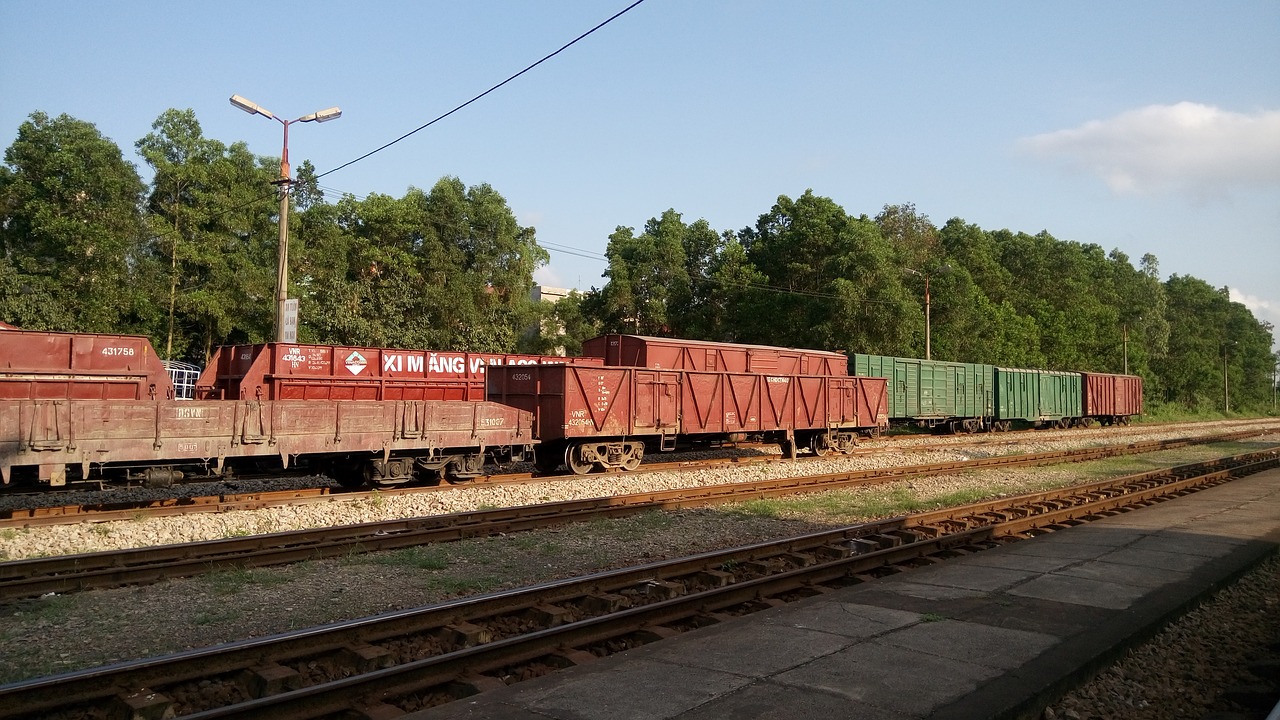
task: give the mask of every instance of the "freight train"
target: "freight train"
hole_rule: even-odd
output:
[[[892,424],[908,424],[953,432],[1006,431],[1015,425],[1064,428],[1090,425],[1095,422],[1102,425],[1129,424],[1130,418],[1143,413],[1142,377],[1115,374],[1018,369],[987,365],[856,354],[849,357],[851,375],[885,378],[889,383],[889,416]]]
[[[949,364],[880,357],[874,367],[840,353],[611,334],[584,343],[584,356],[573,358],[270,343],[220,348],[184,400],[145,337],[4,330],[0,334],[0,476],[5,486],[60,486],[85,481],[159,483],[300,466],[325,473],[348,485],[391,485],[413,481],[462,481],[483,474],[485,464],[530,459],[545,473],[563,465],[578,473],[637,467],[646,452],[663,452],[690,445],[750,439],[778,443],[786,455],[848,451],[860,435],[876,434],[898,421],[958,430],[1003,429],[1016,420],[1037,423],[1121,422],[1142,410],[1140,377],[1015,371],[980,365],[958,372]],[[1045,411],[1058,390],[1050,378],[1059,376],[1078,400]],[[1117,407],[1116,401],[1132,399],[1136,388],[1137,406]]]
[[[61,486],[82,481],[129,481],[163,485],[182,480],[302,466],[329,474],[345,484],[389,485],[413,481],[465,480],[481,474],[486,463],[533,459],[550,466],[548,450],[536,455],[535,422],[551,427],[543,407],[532,411],[486,398],[485,375],[494,367],[538,369],[564,367],[614,379],[603,358],[456,353],[271,343],[221,348],[194,386],[194,399],[182,400],[148,340],[140,337],[5,330],[0,335],[0,477],[5,485]],[[649,439],[662,451],[687,442],[710,442],[754,435],[794,444],[820,435],[834,450],[849,446],[856,431],[872,431],[888,422],[883,412],[865,412],[854,420],[852,389],[839,398],[817,399],[813,386],[779,370],[829,372],[834,356],[809,364],[809,352],[751,346],[699,347],[699,362],[721,368],[686,377],[687,370],[668,370],[661,379],[697,390],[653,400],[658,410],[692,418],[702,411],[702,426],[658,418],[651,438],[641,417],[633,417],[620,439],[611,424],[601,442],[623,442],[624,458],[606,448],[599,461],[571,463],[573,470],[636,466]],[[713,427],[704,412],[720,399],[702,393],[762,391],[771,384],[801,391],[769,395],[780,403],[771,424],[752,416]],[[648,408],[632,373],[625,384],[612,384],[593,406],[612,419]],[[661,364],[669,346],[654,342],[655,362]],[[883,380],[862,383],[881,390],[874,401],[883,404]],[[747,398],[735,396],[743,413],[753,412]]]

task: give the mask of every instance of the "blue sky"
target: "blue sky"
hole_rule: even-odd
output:
[[[551,263],[535,276],[547,286],[600,287],[607,236],[619,225],[637,227],[670,207],[721,230],[750,226],[782,194],[794,197],[811,188],[856,214],[874,215],[886,204],[911,202],[940,226],[955,216],[990,230],[1005,228],[1122,250],[1135,264],[1147,252],[1159,257],[1161,275],[1194,275],[1231,292],[1261,319],[1280,324],[1280,4],[1273,0],[1204,2],[757,2],[753,0],[647,0],[609,25],[523,77],[438,124],[321,180],[328,191],[401,196],[409,186],[428,188],[445,175],[494,186],[551,251]],[[208,137],[245,142],[259,155],[279,155],[281,125],[234,109],[226,99],[237,93],[287,118],[338,105],[345,114],[336,122],[291,128],[291,161],[311,160],[321,172],[337,167],[435,118],[551,52],[629,4],[629,0],[475,0],[468,2],[155,3],[0,0],[0,146],[9,147],[21,122],[35,109],[91,121],[141,167],[132,146],[167,108],[193,108]]]

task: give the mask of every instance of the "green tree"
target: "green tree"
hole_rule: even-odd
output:
[[[926,215],[919,213],[913,203],[905,203],[900,205],[885,205],[875,219],[876,224],[880,230],[881,236],[887,240],[893,248],[896,260],[902,267],[919,269],[941,264],[942,252],[939,232]]]
[[[150,253],[168,271],[161,292],[165,313],[163,351],[166,357],[208,358],[215,344],[259,341],[271,336],[274,323],[276,258],[278,236],[276,196],[270,182],[275,176],[273,160],[255,157],[242,142],[229,146],[205,137],[193,110],[167,110],[153,123],[151,132],[136,143],[138,151],[155,172],[148,207],[153,236]]]
[[[603,291],[606,330],[613,332],[630,332],[646,335],[672,335],[673,321],[690,319],[695,301],[690,284],[685,245],[687,240],[702,256],[694,260],[695,265],[705,261],[706,226],[704,222],[694,234],[674,209],[669,209],[657,218],[651,218],[640,235],[635,235],[634,228],[620,227],[610,236],[606,254],[610,264],[604,275],[610,279]]]
[[[303,321],[316,340],[361,345],[512,352],[525,330],[538,322],[539,312],[530,299],[533,271],[548,260],[546,252],[536,244],[533,228],[520,227],[503,197],[486,184],[467,188],[458,178],[445,177],[427,193],[412,187],[402,199],[374,193],[361,201],[347,195],[334,206],[314,205],[302,213],[303,230],[310,239],[306,257],[300,260],[307,286],[303,299]]]
[[[445,177],[438,182],[426,198],[426,210],[439,245],[458,258],[459,269],[447,278],[453,314],[441,320],[457,329],[450,341],[454,347],[477,351],[511,351],[522,333],[537,321],[538,313],[530,297],[534,271],[549,261],[549,254],[537,245],[533,228],[521,227],[503,197],[486,183],[467,188],[457,177]]]
[[[4,253],[0,261],[0,313],[10,322],[26,328],[110,332],[141,330],[147,311],[146,299],[136,291],[135,270],[140,268],[137,247],[143,230],[139,208],[144,187],[134,167],[125,161],[118,146],[89,123],[64,115],[53,118],[36,111],[19,127],[17,139],[5,152],[5,166],[0,168],[0,241]]]
[[[817,196],[810,189],[795,201],[782,195],[770,211],[759,218],[755,226],[739,232],[739,239],[752,265],[766,276],[768,285],[775,294],[765,327],[753,330],[751,341],[861,352],[901,353],[908,347],[913,325],[902,318],[919,317],[902,283],[902,274],[893,257],[892,247],[880,234],[878,226],[866,216],[853,218],[831,199]]]

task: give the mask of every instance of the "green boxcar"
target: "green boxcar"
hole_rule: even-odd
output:
[[[867,377],[883,377],[889,380],[889,415],[892,422],[913,422],[929,426],[948,424],[955,430],[983,430],[995,415],[994,367],[990,365],[935,361],[874,355],[853,354],[850,363],[850,374]]]
[[[1082,377],[1079,373],[1067,372],[1001,368],[996,368],[996,416],[998,422],[1006,423],[1017,421],[1040,425],[1049,423],[1062,425],[1073,424],[1083,416],[1083,398]]]

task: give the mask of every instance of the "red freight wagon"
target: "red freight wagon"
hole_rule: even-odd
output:
[[[680,370],[750,373],[775,373],[783,375],[819,375],[846,376],[848,372],[848,357],[841,353],[825,351],[629,335],[610,334],[584,341],[582,355],[603,358],[605,365]]]
[[[1082,372],[1083,380],[1083,414],[1098,421],[1104,425],[1127,424],[1131,416],[1143,414],[1143,379],[1138,376]]]
[[[57,486],[75,480],[132,478],[163,485],[183,478],[183,474],[221,475],[225,467],[265,462],[286,468],[298,463],[334,474],[343,484],[394,484],[416,479],[464,479],[481,474],[487,453],[509,458],[523,457],[532,447],[530,414],[489,402],[402,401],[355,401],[345,402],[225,400],[0,400],[0,476],[4,482],[39,483]]]
[[[491,365],[518,365],[575,362],[600,365],[600,360],[547,356],[433,351],[356,347],[267,343],[219,348],[198,382],[198,396],[207,399],[318,400],[484,400],[484,371]]]
[[[174,395],[172,381],[147,337],[97,334],[66,333],[2,329],[0,333],[0,399],[171,399]]]
[[[790,455],[798,444],[823,454],[827,449],[847,450],[859,432],[874,432],[887,425],[887,390],[884,378],[868,378],[676,371],[629,367],[537,366],[489,371],[489,400],[534,413],[535,459],[540,470],[549,472],[563,463],[580,475],[597,468],[636,469],[647,445],[667,452],[680,443],[752,437],[780,444]]]

